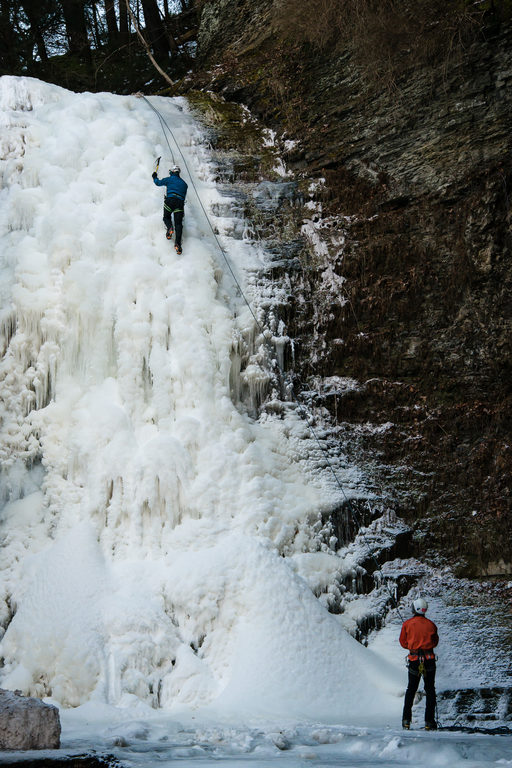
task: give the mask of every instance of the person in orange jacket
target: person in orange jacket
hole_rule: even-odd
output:
[[[426,699],[425,718],[425,727],[428,731],[437,729],[435,714],[436,706],[435,678],[436,668],[436,659],[433,649],[438,645],[439,639],[436,625],[424,615],[429,607],[424,598],[418,598],[413,601],[412,608],[414,615],[403,623],[399,640],[401,646],[409,651],[407,664],[408,668],[408,685],[405,696],[402,720],[403,729],[409,729],[412,717],[412,707],[415,695],[418,688],[421,676],[423,676]]]

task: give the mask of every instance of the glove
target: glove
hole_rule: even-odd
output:
[[[155,179],[157,177],[157,173],[155,170],[152,174],[152,178]]]

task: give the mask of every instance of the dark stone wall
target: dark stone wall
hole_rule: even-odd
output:
[[[386,430],[357,440],[361,458],[373,464],[376,484],[394,497],[403,514],[413,523],[419,552],[445,556],[465,574],[479,574],[512,568],[512,447],[510,443],[512,344],[512,244],[511,221],[512,173],[512,26],[506,23],[483,29],[454,57],[427,64],[408,62],[392,85],[369,79],[347,51],[322,50],[284,37],[274,23],[272,0],[224,0],[204,3],[199,38],[201,67],[193,86],[215,90],[229,100],[242,102],[284,138],[298,140],[284,158],[297,177],[326,179],[315,196],[322,206],[320,234],[329,246],[326,257],[302,256],[302,269],[290,275],[294,296],[287,320],[290,334],[296,339],[296,366],[304,386],[310,388],[313,376],[350,376],[361,382],[361,389],[324,402],[345,439],[358,425],[392,423]],[[322,279],[327,269],[344,279],[342,296]]]

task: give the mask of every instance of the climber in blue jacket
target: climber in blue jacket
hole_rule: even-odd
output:
[[[175,249],[178,254],[182,254],[182,235],[184,211],[184,204],[187,192],[188,185],[180,176],[180,167],[176,165],[169,170],[169,176],[160,180],[157,176],[157,171],[153,172],[152,176],[154,183],[158,186],[166,186],[166,196],[164,200],[163,220],[166,227],[166,235],[167,239],[171,239],[175,228],[176,233],[175,244]],[[174,228],[173,225],[173,215],[174,217]]]

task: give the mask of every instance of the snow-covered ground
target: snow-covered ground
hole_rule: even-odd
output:
[[[290,407],[283,417],[255,421],[233,395],[242,376],[250,392],[268,382],[262,339],[213,235],[199,200],[208,212],[227,204],[218,192],[203,135],[183,99],[152,99],[172,129],[170,150],[155,114],[142,99],[104,94],[76,94],[29,79],[5,77],[0,80],[0,167],[1,325],[5,353],[1,364],[2,412],[0,454],[2,473],[0,620],[7,629],[1,643],[0,686],[47,698],[61,706],[64,752],[109,751],[128,765],[156,765],[180,759],[267,762],[273,760],[349,765],[511,765],[509,738],[398,732],[405,675],[394,622],[366,649],[349,636],[342,617],[329,614],[312,590],[312,581],[325,587],[344,559],[320,543],[321,514],[340,502],[340,489],[309,460],[314,451],[307,428]],[[181,258],[165,239],[161,217],[162,193],[151,181],[154,159],[162,154],[163,176],[176,160],[190,185]],[[234,273],[261,320],[250,277],[265,256],[253,243],[229,236],[238,227],[229,217],[211,216]],[[240,343],[257,338],[245,370],[237,371]],[[340,469],[345,486],[357,487],[359,470]]]
[[[48,757],[85,755],[93,750],[98,757],[111,755],[127,768],[166,768],[186,761],[196,768],[210,766],[264,768],[274,765],[284,768],[299,768],[303,766],[345,766],[349,768],[398,768],[402,766],[421,768],[486,768],[512,766],[512,736],[444,732],[404,731],[393,728],[362,726],[337,726],[276,720],[227,722],[216,719],[202,719],[191,716],[177,719],[161,713],[146,717],[142,711],[128,721],[121,721],[118,709],[114,713],[95,707],[88,719],[85,712],[65,714],[63,720],[65,738],[60,752],[4,753],[1,759],[4,764]]]

